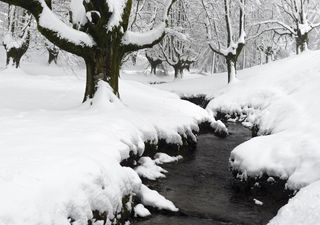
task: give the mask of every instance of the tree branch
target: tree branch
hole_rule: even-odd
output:
[[[60,48],[71,53],[75,54],[79,56],[83,56],[87,54],[90,49],[95,46],[95,43],[91,37],[91,36],[83,32],[74,29],[70,27],[57,18],[55,14],[49,8],[46,1],[50,4],[50,0],[0,0],[1,1],[10,4],[16,5],[21,7],[25,9],[31,13],[35,17],[38,26],[38,30],[50,41],[56,45]]]

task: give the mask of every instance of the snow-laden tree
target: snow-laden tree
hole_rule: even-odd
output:
[[[169,16],[169,23],[172,30],[176,30],[176,32],[169,32],[163,40],[154,50],[161,53],[158,56],[161,60],[166,61],[174,70],[174,75],[175,79],[179,79],[183,77],[184,70],[190,70],[190,66],[196,61],[198,54],[195,50],[192,41],[192,31],[190,21],[190,17],[192,16],[190,4],[193,4],[193,1],[177,0],[172,9]]]
[[[237,64],[238,58],[243,49],[245,45],[246,34],[245,31],[245,1],[243,0],[234,1],[226,0],[221,1],[220,4],[215,4],[215,2],[211,0],[201,0],[205,13],[206,21],[207,37],[209,41],[209,45],[212,51],[224,57],[226,60],[228,75],[228,83],[233,82],[236,78],[236,74]]]
[[[158,66],[160,66],[163,62],[162,58],[161,60],[158,54],[157,55],[155,50],[152,51],[148,50],[150,51],[146,51],[145,55],[148,61],[151,68],[151,74],[155,75],[157,74],[157,70]]]
[[[6,51],[6,65],[9,66],[9,65],[18,68],[20,65],[21,57],[25,54],[29,47],[30,41],[30,29],[32,18],[30,14],[25,10],[19,7],[12,5],[8,5],[7,22],[7,31],[4,36],[3,41],[3,45]]]
[[[269,10],[270,17],[268,20],[262,21],[256,24],[263,32],[266,30],[272,30],[281,36],[288,35],[294,38],[296,42],[296,55],[304,51],[308,48],[309,36],[310,34],[315,28],[320,27],[319,2],[318,0],[274,0],[263,3],[266,4],[265,11],[268,12]]]
[[[102,80],[109,83],[115,94],[119,96],[119,90],[118,86],[119,80],[119,72],[122,60],[127,54],[140,49],[151,47],[161,41],[165,34],[168,21],[168,14],[172,5],[175,0],[170,0],[160,1],[157,6],[159,15],[161,13],[161,20],[153,29],[142,32],[134,32],[129,29],[129,20],[132,13],[132,7],[134,0],[72,0],[70,5],[72,14],[71,19],[73,27],[69,26],[56,16],[50,8],[51,0],[2,0],[0,1],[19,6],[29,11],[34,17],[37,22],[38,30],[51,42],[60,48],[66,51],[77,55],[83,58],[85,62],[87,70],[87,80],[84,101],[92,99],[98,87],[98,83]]]

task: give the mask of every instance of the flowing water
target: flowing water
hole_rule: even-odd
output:
[[[229,130],[231,135],[226,138],[222,139],[210,134],[200,135],[196,151],[178,163],[165,165],[164,168],[169,172],[166,179],[162,179],[150,184],[155,189],[174,203],[180,209],[180,213],[171,215],[154,212],[151,218],[137,221],[133,224],[140,225],[218,225],[223,224],[238,225],[242,224],[249,225],[265,225],[271,218],[275,216],[279,208],[287,202],[287,197],[280,197],[271,192],[261,191],[244,191],[238,188],[229,168],[228,160],[230,153],[235,147],[251,138],[251,131],[238,124],[229,124]],[[261,201],[264,205],[259,205],[255,204],[254,199]]]

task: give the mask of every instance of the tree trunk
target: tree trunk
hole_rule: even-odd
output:
[[[228,78],[228,83],[233,83],[231,82],[235,81],[236,77],[236,60],[232,57],[227,57],[226,60],[227,64]]]
[[[86,65],[87,75],[86,88],[85,92],[84,101],[93,98],[97,90],[98,85],[99,81],[104,81],[108,83],[117,97],[119,97],[119,77],[122,57],[119,55],[120,53],[111,48],[102,52],[100,50],[96,50],[93,56],[89,58],[85,59]]]
[[[152,64],[151,67],[151,74],[152,74],[156,75],[157,73],[157,65]]]
[[[174,69],[175,79],[182,79],[183,75],[183,71],[180,66],[175,66]]]
[[[54,62],[56,65],[57,63],[57,61],[59,53],[59,49],[56,47],[47,47],[48,52],[49,56],[48,60],[48,64],[50,64]]]
[[[308,37],[308,33],[306,33],[302,35],[298,35],[298,37],[296,37],[296,53],[297,55],[303,52],[308,49],[308,41],[309,41]]]

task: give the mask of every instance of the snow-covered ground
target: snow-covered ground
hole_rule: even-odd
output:
[[[0,72],[0,197],[0,224],[13,225],[24,224],[28,225],[43,224],[63,225],[75,220],[77,224],[86,224],[92,217],[92,211],[108,212],[108,218],[111,219],[123,209],[123,197],[133,194],[138,196],[144,205],[150,205],[159,209],[178,210],[172,203],[142,184],[140,178],[133,169],[120,166],[120,162],[129,157],[130,150],[140,155],[144,152],[144,142],[150,140],[156,142],[160,137],[170,143],[182,144],[181,134],[195,138],[191,131],[197,131],[199,122],[211,120],[207,111],[188,102],[180,100],[175,94],[149,87],[134,81],[120,81],[121,102],[113,95],[107,84],[102,83],[92,106],[81,103],[84,91],[83,71],[79,71],[74,75],[58,67],[27,63],[21,70],[9,69]],[[148,214],[140,205],[136,210],[136,214]]]
[[[277,217],[269,223],[273,225],[319,224],[320,219],[319,215],[320,207],[319,203],[320,189],[320,105],[317,98],[320,94],[320,51],[315,52],[309,52],[283,60],[239,72],[239,80],[211,95],[214,99],[209,103],[207,110],[215,116],[219,112],[234,116],[240,119],[246,119],[242,122],[247,126],[258,125],[260,136],[252,139],[242,144],[232,151],[230,160],[232,167],[241,172],[240,177],[244,179],[248,177],[258,177],[265,174],[287,180],[287,187],[296,190],[303,188],[289,203],[281,209]]]
[[[227,85],[227,79],[226,74],[222,73],[211,75],[204,75],[198,74],[194,72],[189,72],[185,71],[183,79],[174,79],[174,74],[170,72],[168,76],[158,76],[152,75],[147,71],[140,70],[136,71],[132,71],[124,70],[122,73],[122,78],[126,80],[134,80],[142,83],[149,84],[154,84],[154,86],[160,89],[172,92],[177,94],[181,97],[191,97],[212,95],[215,90],[219,90]]]

